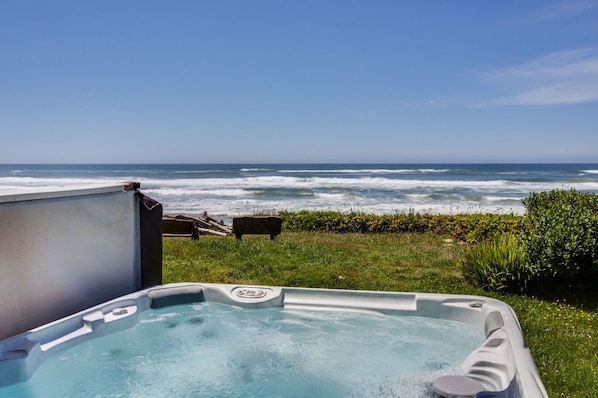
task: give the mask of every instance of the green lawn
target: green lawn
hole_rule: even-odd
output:
[[[239,242],[233,238],[203,237],[198,241],[176,238],[164,238],[163,275],[164,283],[179,282],[205,282],[348,289],[469,294],[492,296],[510,304],[516,312],[548,393],[550,397],[596,397],[598,393],[598,347],[596,331],[598,327],[597,303],[591,301],[579,302],[567,297],[548,299],[520,296],[492,294],[468,285],[461,276],[460,263],[465,247],[443,241],[440,237],[429,234],[331,234],[311,232],[285,232],[274,242],[263,236],[248,236]]]

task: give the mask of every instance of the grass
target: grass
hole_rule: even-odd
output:
[[[163,275],[164,283],[177,282],[207,282],[370,290],[429,292],[484,295],[494,297],[511,305],[517,314],[533,356],[550,397],[594,397],[598,388],[598,318],[596,302],[562,297],[547,299],[517,295],[490,294],[468,284],[462,276],[460,265],[466,250],[463,246],[447,244],[440,237],[429,234],[332,234],[312,232],[285,232],[273,243],[263,236],[246,236],[242,242],[233,238],[203,237],[198,241],[168,238],[164,239]]]

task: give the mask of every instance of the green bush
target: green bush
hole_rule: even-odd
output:
[[[521,223],[522,217],[513,215],[481,214],[445,215],[421,214],[412,212],[399,214],[385,215],[364,214],[354,212],[346,213],[327,211],[303,211],[299,212],[279,212],[283,222],[283,229],[289,231],[315,231],[337,233],[431,233],[443,236],[449,236],[459,241],[474,242],[480,242],[505,233],[515,233],[521,230]]]
[[[574,191],[556,190],[550,192],[532,193],[523,202],[527,209],[527,214],[525,223],[523,244],[531,266],[539,281],[556,281],[560,284],[577,285],[587,279],[597,279],[598,275],[598,196],[594,194],[581,193]]]
[[[462,271],[465,278],[468,282],[487,290],[518,293],[525,291],[527,284],[532,277],[532,271],[527,264],[523,247],[518,236],[511,234],[507,234],[471,247],[465,253],[462,265]]]

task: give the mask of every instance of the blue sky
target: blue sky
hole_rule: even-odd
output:
[[[314,1],[184,1],[23,1],[0,1],[0,163],[323,162],[598,162],[598,0],[540,1]]]

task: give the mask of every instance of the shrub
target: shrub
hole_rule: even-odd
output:
[[[421,214],[413,212],[389,215],[380,215],[356,213],[357,212],[345,213],[326,211],[316,211],[284,212],[278,213],[282,220],[284,229],[290,231],[316,231],[336,233],[346,233],[350,232],[359,233],[431,233],[443,236],[449,236],[460,241],[475,242],[480,242],[498,235],[520,231],[522,217],[513,215],[481,214],[444,215]]]
[[[595,280],[598,276],[598,196],[594,194],[581,193],[574,191],[555,190],[549,192],[533,193],[523,202],[527,209],[523,244],[531,266],[539,279],[556,281],[560,284],[576,285],[588,278]]]
[[[523,292],[532,276],[532,271],[527,264],[524,251],[519,237],[513,234],[507,234],[481,243],[470,248],[466,251],[462,265],[462,271],[465,278],[468,282],[487,290],[518,293]]]

